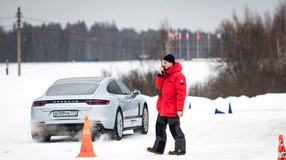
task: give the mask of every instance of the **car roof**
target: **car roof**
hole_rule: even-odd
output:
[[[66,78],[60,79],[54,82],[53,84],[69,83],[84,82],[96,83],[100,83],[101,81],[105,79],[110,79],[106,77],[73,77],[71,78]]]

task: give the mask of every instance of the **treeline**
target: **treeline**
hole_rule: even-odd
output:
[[[264,20],[260,15],[252,13],[249,9],[245,9],[245,17],[241,20],[234,14],[232,20],[227,20],[222,22],[217,31],[221,34],[220,45],[213,45],[213,56],[220,57],[222,64],[218,69],[222,71],[218,76],[213,78],[206,84],[201,84],[196,86],[191,89],[191,95],[205,96],[210,98],[245,95],[248,96],[254,96],[258,94],[284,92],[286,91],[286,2],[284,2],[279,4],[273,16],[269,14],[265,15]]]
[[[147,59],[154,59],[161,58],[166,52],[166,42],[170,41],[170,52],[174,53],[179,58],[187,59],[187,52],[191,53],[189,56],[193,58],[197,56],[195,52],[198,48],[197,42],[199,43],[200,57],[209,57],[210,40],[206,40],[209,33],[200,32],[201,38],[199,42],[196,38],[196,33],[185,29],[181,30],[168,30],[164,29],[143,31],[139,33],[132,28],[119,30],[115,24],[103,23],[95,23],[89,30],[83,21],[73,24],[67,24],[65,28],[56,23],[44,24],[40,26],[33,26],[25,21],[21,28],[21,38],[22,62],[50,62],[85,61],[113,61],[124,60]],[[4,62],[8,60],[11,62],[17,62],[17,30],[15,26],[12,31],[6,32],[0,27],[0,62]],[[177,38],[180,33],[180,38],[170,39],[170,33],[175,34],[177,31]],[[218,39],[214,36],[211,41]],[[185,38],[188,34],[189,39]]]
[[[207,97],[213,99],[220,97],[239,96],[243,95],[251,97],[254,96],[269,93],[286,93],[286,1],[279,4],[274,14],[266,13],[263,17],[250,11],[250,10],[246,8],[245,13],[245,17],[240,19],[234,14],[232,19],[223,21],[218,28],[216,33],[219,33],[217,41],[212,41],[210,56],[214,58],[220,63],[217,69],[218,75],[211,77],[209,81],[203,84],[198,84],[189,88],[189,96],[194,96]],[[154,84],[156,73],[147,73],[144,75],[134,69],[130,74],[126,75],[121,78],[128,86],[135,86],[145,94],[152,96],[157,95],[158,91],[154,89]],[[140,84],[138,84],[138,79],[140,79]]]

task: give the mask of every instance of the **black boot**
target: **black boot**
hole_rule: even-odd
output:
[[[167,154],[172,155],[185,155],[186,152],[184,151],[179,150],[175,150],[173,151],[169,151],[169,153]]]
[[[153,148],[152,147],[148,147],[147,150],[147,151],[155,154],[159,154],[160,155],[164,153],[162,153],[157,151]]]

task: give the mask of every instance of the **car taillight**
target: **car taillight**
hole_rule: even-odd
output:
[[[106,105],[110,103],[110,101],[108,100],[101,100],[97,99],[94,99],[90,100],[86,100],[85,102],[89,105]]]
[[[47,102],[43,101],[34,101],[32,105],[34,107],[38,107],[46,105]]]

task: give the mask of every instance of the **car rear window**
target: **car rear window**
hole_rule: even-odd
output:
[[[99,86],[99,84],[97,83],[63,83],[65,84],[60,84],[52,85],[48,90],[46,94],[48,96],[54,96],[71,95],[85,95],[92,94],[96,91]]]

